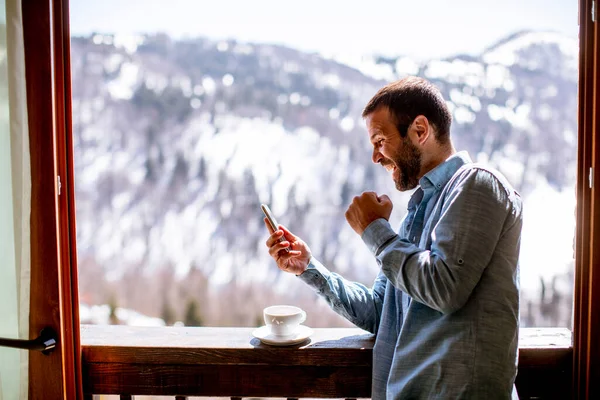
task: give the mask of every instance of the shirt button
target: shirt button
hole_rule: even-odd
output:
[[[464,261],[463,259],[458,259],[458,264],[461,265],[465,262]]]

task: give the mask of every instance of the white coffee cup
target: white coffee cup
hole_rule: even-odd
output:
[[[274,305],[264,309],[263,312],[265,324],[269,327],[272,334],[276,336],[288,336],[294,334],[297,330],[300,324],[306,320],[306,313],[301,308],[288,305]]]

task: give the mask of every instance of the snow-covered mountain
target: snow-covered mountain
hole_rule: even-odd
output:
[[[522,283],[524,290],[536,291],[542,279],[565,275],[572,264],[577,117],[577,40],[552,33],[521,32],[496,43],[478,57],[465,55],[419,63],[407,58],[364,57],[355,59],[308,54],[285,47],[203,39],[173,40],[164,35],[129,37],[106,35],[72,38],[71,49],[78,249],[84,292],[104,277],[111,281],[132,279],[131,270],[148,276],[171,267],[182,280],[192,271],[201,271],[213,285],[236,282],[267,282],[274,292],[287,292],[292,278],[280,275],[265,250],[266,233],[259,204],[268,203],[281,222],[307,241],[316,256],[336,270],[369,284],[378,268],[360,240],[345,223],[344,211],[353,196],[367,189],[390,194],[395,204],[392,220],[397,226],[410,195],[397,193],[387,172],[371,164],[369,144],[360,112],[368,100],[385,82],[410,74],[421,75],[440,87],[454,115],[452,134],[457,148],[467,150],[475,160],[488,163],[502,171],[524,196],[526,211],[522,253]],[[568,292],[570,283],[562,278],[554,289]]]

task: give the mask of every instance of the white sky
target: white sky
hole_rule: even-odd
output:
[[[331,53],[374,53],[392,55],[408,55],[420,59],[435,58],[463,53],[476,54],[511,33],[521,30],[552,30],[577,38],[578,26],[578,0],[572,0],[370,0],[302,0],[296,2],[277,0],[70,0],[71,35],[81,35],[93,32],[130,34],[137,33],[164,32],[176,38],[202,36],[214,38],[234,38],[241,41],[284,44],[301,50]]]

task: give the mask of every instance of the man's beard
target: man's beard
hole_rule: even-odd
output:
[[[399,174],[398,178],[394,177],[395,186],[400,191],[405,191],[413,189],[419,184],[419,175],[421,167],[421,163],[422,155],[420,150],[407,138],[402,140],[401,148],[397,156],[391,160],[394,164]],[[387,162],[384,166],[391,163]]]

